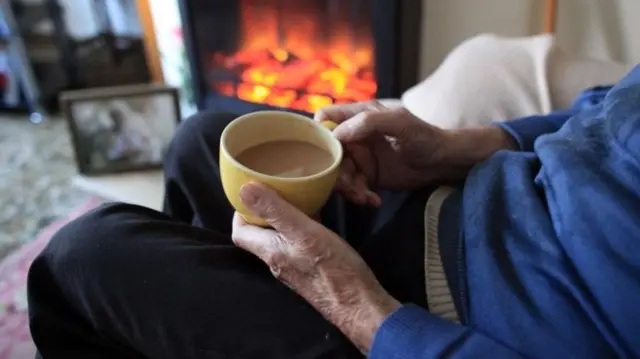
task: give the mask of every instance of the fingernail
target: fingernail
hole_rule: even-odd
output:
[[[381,200],[380,198],[376,193],[369,190],[368,193],[369,200],[372,205],[376,207],[380,207],[381,205]]]
[[[336,127],[333,131],[334,136],[340,138],[344,136],[350,132],[353,125],[351,124],[347,121],[340,124]]]
[[[254,183],[247,183],[241,187],[240,193],[240,197],[243,203],[248,206],[251,207],[255,205],[259,198],[258,190],[259,186]]]

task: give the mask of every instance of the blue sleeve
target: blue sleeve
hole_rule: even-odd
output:
[[[464,358],[487,358],[506,359],[525,358],[521,354],[489,337],[464,326],[447,321],[431,314],[427,311],[417,306],[409,304],[400,308],[386,318],[376,334],[369,355],[370,359],[399,359],[410,358],[414,359],[443,358],[459,359]]]
[[[521,151],[533,151],[534,143],[537,138],[544,134],[555,132],[560,129],[568,119],[576,113],[576,109],[572,109],[553,112],[547,115],[538,115],[521,118],[501,123],[496,124],[513,137]]]
[[[518,145],[521,151],[533,151],[534,143],[537,138],[542,135],[555,132],[561,128],[567,120],[580,111],[593,108],[600,105],[613,86],[598,86],[586,90],[577,96],[570,109],[556,111],[546,115],[538,115],[521,118],[506,122],[496,124],[512,136]]]

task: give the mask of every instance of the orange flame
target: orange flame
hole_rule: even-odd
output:
[[[295,1],[284,9],[278,9],[274,6],[265,6],[262,0],[243,0],[241,4],[242,41],[238,51],[232,54],[213,53],[211,64],[212,69],[223,69],[233,72],[238,76],[240,83],[228,81],[212,81],[211,86],[222,95],[234,96],[247,101],[312,112],[330,104],[362,101],[374,98],[377,88],[373,68],[373,49],[370,31],[360,31],[357,37],[347,20],[332,25],[330,36],[326,37],[326,30],[318,20],[314,21],[315,14],[306,2]],[[364,37],[361,33],[370,34]]]

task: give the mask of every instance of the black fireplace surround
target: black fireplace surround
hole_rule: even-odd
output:
[[[241,30],[241,14],[246,14],[248,4],[256,8],[288,9],[295,6],[314,9],[303,14],[319,24],[315,26],[323,32],[329,31],[332,13],[323,9],[330,9],[342,17],[368,32],[364,35],[371,44],[369,68],[357,71],[357,82],[367,85],[366,81],[374,81],[375,85],[367,95],[377,98],[398,98],[404,90],[416,83],[418,68],[421,10],[422,0],[179,0],[183,26],[183,34],[192,76],[196,103],[199,110],[210,109],[241,114],[258,110],[281,108],[305,114],[310,113],[310,109],[289,104],[280,106],[256,102],[237,95],[239,76],[230,71],[222,72],[212,68],[211,62],[226,63],[237,61],[216,54],[237,51]],[[253,14],[257,26],[264,26],[266,17]],[[295,28],[290,36],[300,42],[300,32]],[[329,98],[334,102],[344,102],[350,99],[337,100],[329,95],[319,99],[325,101]],[[228,92],[222,90],[219,84],[229,80]],[[281,55],[289,61],[296,55],[290,53]],[[292,96],[302,96],[297,88],[295,94],[285,93]],[[289,69],[294,75],[291,80],[296,81],[296,70]],[[343,34],[331,34],[342,41]],[[281,24],[275,24],[278,35]],[[245,56],[264,56],[259,53]],[[268,56],[279,58],[277,53]],[[353,101],[362,99],[354,97]],[[306,69],[301,69],[301,75]]]

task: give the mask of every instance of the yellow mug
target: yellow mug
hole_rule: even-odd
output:
[[[219,160],[221,179],[225,194],[234,208],[249,223],[261,226],[267,226],[266,221],[256,216],[244,206],[239,195],[241,187],[250,182],[262,183],[275,190],[286,200],[308,215],[316,214],[328,199],[337,180],[339,169],[343,154],[342,146],[329,129],[334,123],[320,124],[302,115],[280,111],[260,111],[244,115],[229,123],[221,135]],[[304,141],[321,148],[332,154],[333,160],[331,166],[318,173],[303,177],[280,177],[263,174],[246,167],[236,160],[236,156],[250,148],[267,142],[288,140]]]

